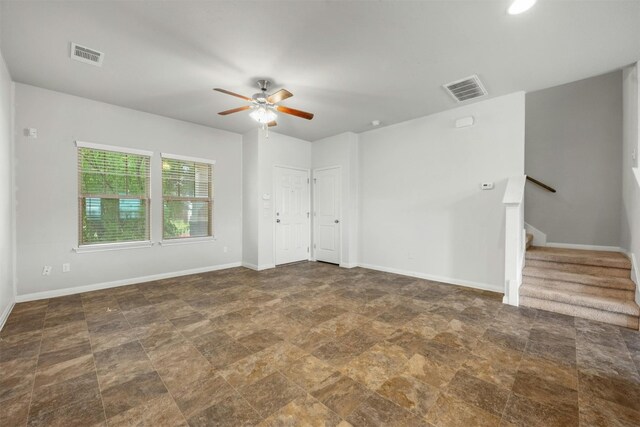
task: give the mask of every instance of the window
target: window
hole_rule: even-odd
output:
[[[163,224],[163,239],[174,239],[213,236],[212,214],[213,210],[213,187],[212,183],[213,169],[213,161],[163,154],[162,159]]]
[[[150,153],[133,150],[120,151],[120,148],[78,142],[79,202],[79,245],[86,245],[150,240],[149,223],[149,185]]]

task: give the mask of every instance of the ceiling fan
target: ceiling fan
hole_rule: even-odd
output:
[[[285,89],[282,89],[270,95],[266,93],[271,82],[267,80],[260,80],[256,82],[261,90],[250,98],[221,88],[216,88],[213,90],[243,99],[251,103],[248,105],[224,111],[217,113],[220,115],[226,115],[251,109],[250,117],[265,127],[277,126],[276,120],[277,116],[276,111],[310,120],[315,116],[311,113],[283,106],[277,104],[282,101],[293,96],[293,94]]]

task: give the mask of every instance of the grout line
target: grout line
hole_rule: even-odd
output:
[[[515,393],[513,391],[513,382],[509,389],[510,394],[506,402],[500,417],[501,422],[504,421],[504,417],[508,407],[510,401],[511,401],[512,397]],[[515,384],[515,378],[520,370],[520,365],[521,367],[522,361],[526,355],[526,350],[529,344],[530,339],[528,335],[527,340],[524,348],[522,352],[522,356],[518,362],[517,367],[515,371],[514,382]],[[538,312],[536,312],[536,315],[533,321],[530,325],[533,325],[538,316]],[[529,327],[529,333],[533,327],[534,326]]]
[[[106,410],[102,394],[102,388],[100,380],[98,376],[97,370],[97,366],[95,358],[95,353],[93,347],[92,338],[89,332],[88,327],[88,323],[86,320],[86,313],[85,304],[83,299],[81,296],[81,300],[83,309],[83,313],[85,317],[85,322],[87,325],[87,332],[89,337],[89,341],[91,349],[94,368],[96,375],[96,380],[98,384],[98,388],[100,396],[100,400],[103,408],[103,413],[105,422],[108,426],[107,416],[106,415]]]
[[[37,371],[39,362],[41,349],[44,336],[44,328],[46,321],[47,314],[49,309],[49,301],[47,301],[47,307],[45,310],[45,314],[43,317],[42,323],[40,340],[38,348],[38,353],[37,358],[36,365],[34,369],[34,375],[31,393],[30,396],[29,407],[27,413],[27,419],[24,425],[28,425],[28,422],[31,416],[31,408],[33,403],[33,399],[35,388]]]
[[[185,422],[188,426],[188,422],[184,414],[179,407],[174,397],[169,388],[162,377],[159,373],[151,358],[149,356],[146,350],[140,341],[138,335],[134,333],[136,337],[136,341],[140,346],[143,350],[156,375],[158,375],[169,396]],[[125,313],[121,309],[121,312],[130,329],[133,331],[133,329]],[[155,305],[151,304],[151,306],[155,308]],[[165,316],[165,320],[169,321],[168,320]]]

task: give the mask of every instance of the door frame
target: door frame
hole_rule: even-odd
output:
[[[278,268],[277,259],[277,242],[276,235],[277,231],[276,229],[277,225],[276,220],[276,199],[277,186],[278,184],[276,179],[277,175],[277,168],[306,172],[308,183],[307,206],[309,210],[308,213],[308,228],[307,232],[308,236],[309,248],[307,260],[311,261],[312,246],[311,219],[312,208],[311,203],[311,172],[309,168],[305,168],[279,164],[274,164],[272,172],[273,191],[272,204],[272,230],[273,252],[273,265]]]
[[[316,208],[318,203],[317,198],[317,193],[315,190],[316,181],[315,181],[317,172],[333,169],[337,169],[339,174],[340,184],[339,193],[340,191],[340,212],[339,235],[339,266],[342,266],[343,262],[343,226],[344,210],[342,192],[343,192],[342,185],[342,181],[343,177],[342,172],[342,167],[338,165],[318,168],[313,169],[313,196],[312,215],[313,223],[312,250],[312,260],[317,262],[315,247],[318,234],[318,222],[316,219]]]

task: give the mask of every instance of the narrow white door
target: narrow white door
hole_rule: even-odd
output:
[[[320,169],[314,171],[314,219],[315,225],[314,242],[315,260],[338,264],[340,263],[341,255],[341,177],[340,175],[341,171],[339,167]]]
[[[303,170],[275,167],[275,261],[276,265],[309,259],[310,212],[309,203],[309,171]]]

